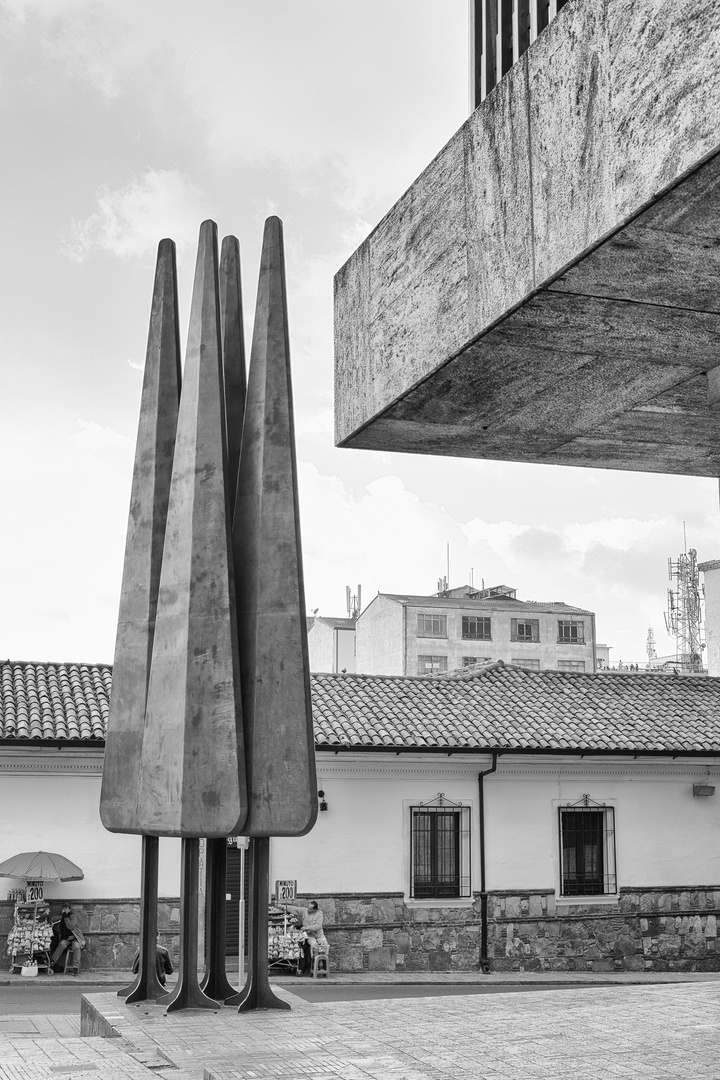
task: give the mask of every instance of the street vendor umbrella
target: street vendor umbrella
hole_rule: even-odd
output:
[[[84,878],[84,872],[69,859],[59,854],[41,851],[20,853],[0,863],[0,877],[8,877],[34,881],[69,881],[80,880]]]

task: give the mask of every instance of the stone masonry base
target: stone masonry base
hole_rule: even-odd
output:
[[[576,902],[558,901],[553,890],[537,890],[488,893],[490,970],[498,972],[524,971],[595,972],[630,971],[680,972],[720,970],[720,952],[716,952],[718,917],[720,913],[720,885],[667,887],[623,888],[616,903],[593,903],[591,897]]]
[[[720,885],[623,888],[615,901],[592,902],[591,896],[578,902],[558,899],[552,889],[498,891],[488,892],[488,960],[490,972],[720,971],[720,950],[716,951],[718,918],[720,914]],[[480,967],[481,929],[480,894],[459,907],[406,901],[402,893],[313,894],[322,911],[329,945],[331,972],[389,971],[435,972],[474,971]],[[88,943],[83,956],[83,969],[129,970],[139,939],[139,902],[137,898],[110,900],[71,900]],[[163,897],[158,907],[159,939],[169,950],[177,967],[179,947],[179,900]],[[13,920],[13,903],[0,900],[0,957],[7,956],[7,936]],[[52,900],[51,917],[56,919],[65,900]],[[296,903],[305,904],[309,897],[298,897]]]
[[[67,903],[71,904],[77,915],[80,928],[85,936],[87,944],[82,957],[82,969],[129,971],[139,940],[140,901],[136,898],[108,899],[73,899],[66,900],[49,900],[52,922],[59,918],[62,906]],[[158,907],[159,942],[170,950],[175,966],[179,956],[179,900],[175,898],[161,898]],[[9,968],[10,958],[7,952],[7,936],[13,923],[14,902],[0,900],[0,965],[6,959]]]

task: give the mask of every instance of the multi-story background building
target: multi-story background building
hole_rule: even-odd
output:
[[[595,613],[560,602],[518,601],[515,590],[503,585],[480,590],[467,586],[428,596],[379,593],[356,619],[315,618],[308,627],[311,671],[353,671],[366,674],[409,675],[440,673],[498,660],[533,670],[596,671]]]

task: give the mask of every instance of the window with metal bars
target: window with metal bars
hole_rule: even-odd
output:
[[[432,803],[411,807],[411,868],[410,897],[416,899],[450,899],[471,896],[470,855],[470,808],[449,802],[439,795]]]
[[[614,808],[592,802],[586,795],[581,802],[559,808],[560,823],[561,896],[582,896],[616,894],[617,888],[615,853]]]

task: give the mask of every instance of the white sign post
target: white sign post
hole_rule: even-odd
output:
[[[245,977],[244,966],[245,940],[245,884],[246,854],[249,844],[249,837],[237,836],[236,845],[240,852],[240,883],[239,906],[239,970],[238,986],[242,989]]]

